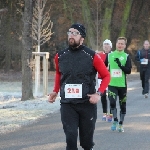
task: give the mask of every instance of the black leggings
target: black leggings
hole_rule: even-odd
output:
[[[89,150],[94,147],[93,136],[95,128],[95,125],[97,117],[97,106],[96,104],[92,104],[88,102],[87,103],[79,104],[61,104],[61,119],[63,126],[64,131],[66,136],[66,141],[67,147],[66,145],[66,150],[77,150],[77,145],[78,129],[79,127],[79,132],[80,146],[86,150]]]
[[[140,71],[140,77],[142,84],[143,92],[142,93],[144,94],[149,93],[149,81],[150,73],[150,69],[148,68],[143,68],[145,69],[141,68]]]
[[[120,110],[120,114],[126,114],[126,105],[127,91],[127,87],[122,87],[108,86],[108,98],[109,96],[111,110],[117,109],[116,108],[117,95],[118,97],[119,95],[119,102]]]
[[[101,101],[102,105],[103,113],[107,113],[107,100],[106,89],[101,97]]]

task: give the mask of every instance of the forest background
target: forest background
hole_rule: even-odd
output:
[[[49,64],[49,70],[54,70],[53,58],[57,51],[61,50],[67,46],[67,35],[66,33],[71,24],[78,22],[84,24],[87,30],[87,36],[85,40],[84,44],[95,50],[102,51],[102,45],[103,41],[107,38],[111,40],[113,44],[113,51],[115,48],[115,44],[117,37],[121,36],[125,36],[128,40],[126,51],[131,55],[133,66],[133,70],[137,70],[137,63],[134,59],[134,55],[138,49],[142,48],[143,42],[145,40],[150,40],[150,5],[149,0],[139,0],[141,1],[133,0],[75,0],[47,0],[47,3],[44,9],[45,13],[51,6],[50,13],[50,18],[53,23],[52,31],[53,33],[49,41],[48,41],[43,45],[41,47],[41,51],[50,53]],[[24,0],[0,0],[0,69],[3,69],[6,73],[12,70],[17,71],[21,71],[22,64],[21,61],[22,58],[21,53],[23,45],[22,44],[22,28],[23,30],[22,19],[23,19],[20,13],[18,13],[18,7],[24,13]],[[34,47],[31,51],[35,51]]]

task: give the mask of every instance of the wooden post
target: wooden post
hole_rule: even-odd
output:
[[[44,54],[46,55],[43,56],[43,95],[47,95],[48,87],[48,63],[49,53],[48,52]]]
[[[35,55],[35,96],[38,96],[39,93],[37,93],[41,91],[39,91],[40,89],[40,57],[43,57],[43,96],[47,95],[48,87],[48,66],[49,52],[32,52],[33,55]],[[38,71],[39,69],[39,73]]]
[[[35,96],[38,96],[40,91],[40,56],[36,54],[35,57]]]

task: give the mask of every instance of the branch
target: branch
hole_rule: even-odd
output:
[[[50,21],[45,30],[44,28],[41,32],[42,34],[46,34],[46,31],[49,30],[50,32],[53,26],[53,23]]]
[[[52,34],[50,34],[50,36],[46,38],[45,37],[42,41],[41,39],[40,45],[46,44],[45,43],[49,40],[50,40]]]
[[[50,40],[52,34],[51,30],[53,26],[53,24],[50,19],[50,10],[51,8],[47,9],[49,10],[45,12],[43,16],[44,9],[47,1],[48,0],[43,0],[43,5],[41,9],[40,6],[39,0],[36,0],[36,1],[33,13],[32,28],[32,36],[34,41],[38,43],[39,41],[40,45],[42,45],[48,41],[49,40]]]

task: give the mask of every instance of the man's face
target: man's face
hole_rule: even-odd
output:
[[[77,29],[71,28],[70,27],[68,34],[68,42],[69,46],[74,47],[74,48],[80,46],[78,45],[82,45],[84,38],[81,37],[83,36],[81,36],[79,31]]]
[[[150,45],[150,43],[147,41],[145,41],[143,45],[144,49],[147,49],[145,50],[149,49]]]
[[[116,43],[116,49],[119,51],[121,51],[125,49],[126,48],[126,44],[124,40],[122,38],[120,41],[119,39]]]
[[[103,45],[103,49],[105,53],[109,53],[111,50],[111,45],[110,47],[109,43],[104,43]]]

